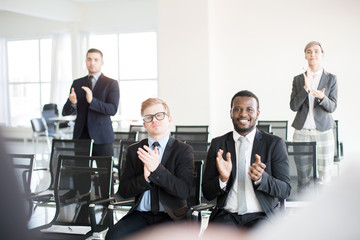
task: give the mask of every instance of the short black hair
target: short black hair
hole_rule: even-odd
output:
[[[255,99],[257,103],[257,110],[259,110],[260,109],[258,97],[253,93],[251,91],[245,90],[243,90],[238,92],[232,97],[231,102],[231,106],[230,106],[232,109],[234,100],[237,97],[251,97],[255,98]]]

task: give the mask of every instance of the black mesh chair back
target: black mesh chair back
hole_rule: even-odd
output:
[[[268,133],[272,133],[271,130],[271,125],[269,124],[265,124],[263,125],[257,125],[257,127],[258,129]]]
[[[120,152],[120,145],[122,140],[130,140],[134,141],[136,140],[137,132],[125,132],[115,131],[114,134],[113,152],[114,161],[116,162],[116,167],[118,163],[118,159]]]
[[[177,139],[181,141],[187,142],[194,141],[199,141],[208,142],[208,132],[171,132],[171,136],[172,136]]]
[[[137,134],[136,140],[139,141],[140,141],[148,137],[148,135],[147,131],[144,127],[143,125],[130,125],[129,130],[131,132],[136,132]]]
[[[131,140],[122,140],[120,144],[119,162],[118,167],[118,173],[120,178],[123,172],[125,167],[126,157],[128,147],[136,142],[137,141]]]
[[[289,158],[290,173],[291,183],[291,193],[287,201],[295,201],[304,200],[303,197],[307,195],[307,192],[316,190],[317,174],[316,149],[316,142],[286,142],[287,150]]]
[[[210,143],[206,142],[207,141],[197,140],[185,140],[184,143],[188,144],[192,147],[194,151],[207,151],[209,147]]]
[[[112,156],[72,156],[60,155],[59,157],[55,188],[56,209],[55,220],[51,223],[81,225],[90,226],[89,213],[89,204],[96,202],[98,203],[102,200],[108,200],[110,196],[110,189],[112,177]],[[101,221],[106,221],[104,216],[108,203],[106,203],[100,216],[97,222],[101,224]],[[102,194],[106,191],[106,195]]]
[[[69,155],[73,156],[77,155],[82,156],[91,156],[92,153],[93,141],[92,139],[79,139],[75,140],[63,139],[53,139],[50,160],[50,165],[51,181],[49,189],[54,189],[54,181],[56,174],[58,163],[58,159],[59,155]]]
[[[114,133],[114,137],[115,141],[126,140],[134,140],[135,142],[136,138],[136,132],[127,132],[115,131]]]
[[[178,132],[209,132],[208,130],[209,126],[205,125],[179,125],[175,126],[175,131]]]
[[[107,216],[107,210],[110,199],[110,194],[112,162],[112,156],[73,156],[59,155],[55,185],[55,190],[56,212],[53,220],[48,224],[31,230],[38,239],[91,239],[92,231],[98,232],[106,229],[109,225],[109,220]],[[75,226],[83,228],[87,231],[86,235],[81,235],[71,234],[76,230]],[[52,232],[44,232],[47,228],[55,226],[58,229],[56,233]],[[96,204],[94,211],[95,217],[90,217],[90,205]],[[97,223],[97,229],[91,227]],[[95,220],[96,223],[92,223],[90,219]]]
[[[201,194],[202,192],[201,187],[202,181],[203,169],[204,161],[202,160],[195,160],[194,163],[194,171],[193,186],[190,195],[187,200],[187,203],[189,208],[193,206],[197,205],[201,203]]]
[[[24,204],[26,212],[26,220],[28,221],[30,218],[32,214],[33,205],[33,201],[29,198],[28,198],[31,194],[31,183],[33,168],[34,161],[35,159],[35,155],[33,154],[9,154],[9,155],[12,160],[13,165],[16,178],[18,181],[18,185],[23,196]]]
[[[286,141],[287,140],[288,130],[288,121],[286,120],[259,120],[258,123],[258,128],[260,124],[261,125],[270,125],[271,127],[271,131],[273,134],[278,136],[282,138]]]

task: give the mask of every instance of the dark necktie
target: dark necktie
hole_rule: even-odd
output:
[[[155,184],[151,190],[151,210],[153,214],[157,214],[159,210],[159,203],[158,188]],[[154,148],[159,146],[161,145],[157,142],[154,142],[153,145]]]
[[[92,89],[92,79],[95,78],[91,75],[89,75],[88,80],[88,86],[90,89],[91,91]]]

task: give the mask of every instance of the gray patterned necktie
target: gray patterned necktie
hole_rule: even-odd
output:
[[[247,212],[246,198],[245,191],[245,180],[247,172],[246,169],[246,159],[245,154],[248,144],[248,142],[246,138],[242,136],[240,136],[239,141],[241,142],[238,157],[238,167],[237,171],[238,175],[238,214],[241,215]]]

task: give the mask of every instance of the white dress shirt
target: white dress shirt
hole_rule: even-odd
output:
[[[245,177],[246,175],[245,184],[245,193],[246,197],[247,213],[260,212],[264,212],[255,194],[252,181],[248,173],[251,161],[251,156],[253,145],[254,140],[256,132],[256,127],[249,134],[244,137],[249,141],[248,148],[245,153],[246,161],[246,170]],[[224,208],[226,210],[233,213],[238,213],[238,195],[237,191],[238,181],[238,174],[236,174],[235,180],[227,198]],[[240,139],[239,141],[240,134],[233,130],[233,137],[235,142],[236,160],[238,163],[239,155],[238,157],[240,146]],[[220,187],[222,188],[226,187],[227,182],[223,182],[219,179],[220,183]]]
[[[313,108],[314,110],[314,104],[315,98],[314,96],[310,96],[310,94],[308,95],[309,105],[309,111],[303,127],[303,129],[316,129],[316,126],[314,118],[314,113]],[[315,74],[315,78],[310,89],[308,90],[313,90],[311,89],[317,90],[321,77],[323,73],[323,69],[320,69],[320,70],[314,73],[312,72],[310,72],[312,76],[313,75]]]

